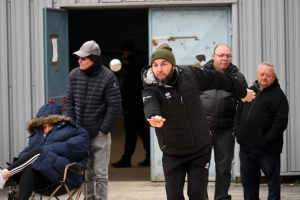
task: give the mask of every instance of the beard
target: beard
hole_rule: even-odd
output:
[[[168,81],[170,80],[173,75],[174,71],[174,69],[172,69],[166,76],[164,79],[159,79],[155,76],[156,81],[157,81],[159,86],[163,86],[167,85]]]

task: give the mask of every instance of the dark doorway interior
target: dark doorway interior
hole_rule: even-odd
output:
[[[111,60],[116,58],[122,62],[122,53],[120,49],[123,42],[129,39],[134,40],[137,47],[148,57],[148,40],[148,9],[87,9],[73,10],[74,9],[68,11],[69,17],[69,62],[70,64],[69,71],[78,66],[77,57],[73,53],[79,49],[83,43],[89,40],[93,40],[98,43],[100,47],[103,64],[108,67]],[[132,158],[132,168],[114,168],[109,165],[109,181],[150,181],[150,167],[138,167],[136,162],[141,162],[145,157],[145,152],[142,146],[140,138],[139,140],[134,154]],[[112,141],[111,157],[110,162],[115,162],[119,160],[123,154],[125,137],[123,120],[123,116],[121,115],[111,133]],[[121,69],[116,75],[121,86],[124,73]]]
[[[99,45],[101,50],[102,58],[104,65],[108,67],[111,60],[115,58],[122,60],[122,56],[120,48],[123,42],[128,39],[134,40],[138,48],[141,49],[148,57],[148,9],[103,9],[99,10],[94,9],[92,10],[69,10],[69,36],[70,70],[78,66],[77,59],[72,53],[78,50],[85,41],[92,40],[96,41]]]

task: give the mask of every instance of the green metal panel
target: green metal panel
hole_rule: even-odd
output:
[[[68,75],[69,71],[68,36],[68,11],[61,9],[56,9],[44,8],[43,12],[44,16],[44,51],[45,83],[45,98],[47,102],[51,101],[56,103],[61,109],[64,114],[66,114],[65,103],[67,92]]]

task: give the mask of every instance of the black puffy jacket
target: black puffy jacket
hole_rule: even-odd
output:
[[[67,100],[67,104],[68,116],[72,118],[74,121],[86,129],[89,133],[90,138],[94,138],[98,133],[100,131],[106,134],[110,132],[114,125],[119,115],[122,111],[121,102],[121,96],[119,86],[117,79],[112,71],[102,65],[99,70],[92,74],[88,75],[82,74],[79,67],[74,69],[70,72],[69,77]]]
[[[237,105],[240,99],[236,97],[231,93],[221,90],[212,90],[204,91],[200,92],[200,96],[202,104],[203,109],[210,124],[210,130],[217,130],[232,129],[234,125],[234,117],[236,110]],[[231,63],[227,69],[225,73],[229,76],[234,78],[241,82],[245,87],[248,87],[247,83],[243,74],[239,72],[237,67]],[[204,67],[210,70],[215,70],[213,66],[213,60],[208,61],[203,67]]]
[[[163,153],[174,155],[183,155],[195,153],[210,143],[211,139],[209,124],[202,110],[199,91],[215,89],[224,89],[232,92],[241,98],[246,96],[246,87],[243,87],[239,82],[232,78],[219,72],[209,70],[202,68],[176,66],[176,73],[178,74],[177,89],[168,85],[164,86],[159,86],[149,65],[142,70],[142,78],[144,82],[144,88],[142,92],[145,117],[149,118],[156,115],[162,116],[166,120],[161,128],[154,128],[158,139],[159,145]]]

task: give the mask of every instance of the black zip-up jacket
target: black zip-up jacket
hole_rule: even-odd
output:
[[[121,100],[121,96],[118,82],[113,72],[106,67],[102,65],[99,70],[91,74],[87,75],[81,72],[79,67],[72,70],[69,75],[69,80],[67,94],[67,106],[68,116],[76,122],[87,130],[91,139],[95,137],[100,131],[105,134],[109,133],[113,127],[118,117],[122,113]]]
[[[204,113],[203,114],[199,93],[199,91],[215,89],[222,89],[233,92],[237,96],[241,98],[245,97],[247,93],[246,88],[240,84],[237,80],[219,72],[205,69],[204,68],[186,67],[177,66],[175,71],[178,75],[177,88],[166,85],[160,87],[155,79],[153,72],[149,65],[142,70],[142,79],[144,83],[144,88],[142,92],[145,117],[149,118],[156,115],[162,116],[166,120],[161,128],[155,128],[155,130],[160,148],[164,153],[172,155],[185,155],[194,153],[211,143],[211,138],[209,124]]]
[[[210,124],[210,130],[221,130],[232,129],[234,126],[234,117],[236,110],[237,105],[240,100],[239,98],[235,97],[232,93],[221,90],[215,90],[211,90],[205,91],[200,92],[200,96],[202,104],[203,109]],[[246,80],[243,74],[239,72],[237,67],[231,63],[230,64],[227,69],[224,73],[231,77],[233,77],[239,81],[244,85],[242,86],[248,87]],[[211,70],[215,70],[213,64],[213,60],[209,60],[203,67]]]
[[[289,108],[286,96],[281,89],[277,79],[276,78],[272,85],[260,91],[257,81],[249,88],[256,92],[256,97],[254,101],[250,102],[240,102],[236,112],[234,124],[235,126],[235,134],[241,150],[262,155],[274,155],[282,153],[283,141],[283,135],[288,123],[288,116]]]

